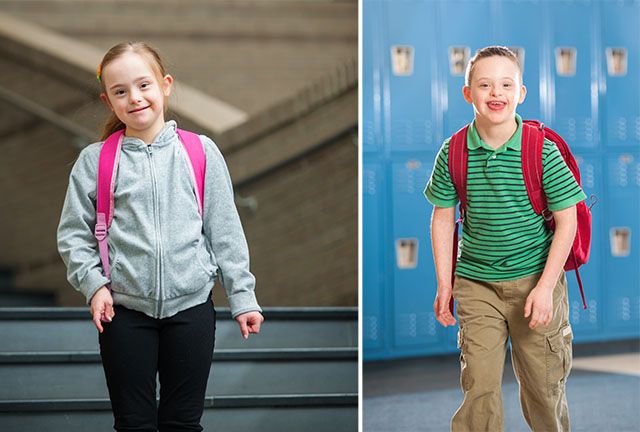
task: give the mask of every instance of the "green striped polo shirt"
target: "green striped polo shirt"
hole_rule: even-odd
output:
[[[516,113],[517,131],[504,145],[497,149],[492,148],[481,140],[477,132],[474,121],[468,131],[467,143],[469,149],[467,191],[467,210],[464,221],[461,252],[456,269],[456,274],[472,279],[490,281],[511,280],[540,272],[544,269],[553,234],[546,226],[543,217],[535,214],[529,200],[523,178],[521,163],[522,120]],[[586,198],[553,142],[545,140],[543,148],[543,186],[551,211],[560,210],[576,204]],[[436,158],[434,170],[425,190],[426,197],[433,205],[445,208],[455,206],[459,200],[449,174],[448,163],[449,138],[444,143]]]

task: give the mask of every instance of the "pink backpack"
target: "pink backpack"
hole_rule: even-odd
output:
[[[542,185],[542,151],[545,138],[555,143],[567,165],[581,187],[581,180],[577,163],[565,141],[555,131],[544,127],[543,123],[533,120],[523,120],[522,143],[522,168],[526,189],[532,206],[536,214],[544,216],[547,225],[553,232],[555,225],[552,213],[549,209]],[[449,147],[449,168],[450,176],[460,200],[461,217],[456,223],[454,239],[453,271],[455,271],[455,265],[457,257],[458,233],[458,225],[462,220],[462,216],[466,208],[467,163],[468,158],[467,135],[469,124],[451,136]],[[595,202],[592,196],[592,203],[588,208],[583,200],[576,205],[577,217],[577,231],[572,247],[563,270],[575,270],[578,283],[582,297],[584,310],[587,307],[578,268],[587,262],[590,254],[592,221],[591,208]]]
[[[105,276],[110,279],[110,274],[107,233],[113,219],[114,209],[114,193],[115,181],[122,142],[124,138],[124,129],[111,134],[105,141],[100,152],[98,171],[97,196],[97,212],[95,230],[95,236],[98,241],[100,255]],[[181,140],[185,154],[185,158],[190,174],[200,214],[203,215],[203,202],[204,180],[206,165],[204,149],[200,138],[197,134],[179,129],[176,130]],[[110,290],[110,283],[106,286]]]

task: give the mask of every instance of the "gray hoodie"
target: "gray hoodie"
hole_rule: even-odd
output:
[[[206,301],[216,279],[220,279],[226,291],[233,318],[248,311],[261,311],[254,294],[255,279],[249,270],[248,247],[234,202],[231,182],[225,162],[217,146],[207,137],[201,135],[206,155],[206,167],[203,206],[204,214],[200,216],[188,168],[174,122],[169,120],[150,146],[138,138],[124,137],[115,184],[113,221],[108,233],[111,281],[104,276],[93,231],[96,220],[97,169],[102,142],[92,144],[83,149],[73,167],[57,233],[59,251],[67,267],[67,278],[73,287],[85,295],[88,303],[99,288],[110,282],[114,304],[142,312],[152,317],[165,318]]]

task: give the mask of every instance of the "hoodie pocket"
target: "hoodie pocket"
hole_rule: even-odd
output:
[[[170,298],[177,297],[198,291],[214,278],[216,269],[204,245],[201,240],[196,240],[179,250],[175,250],[166,256],[164,261],[165,265],[164,278],[165,298]]]
[[[154,272],[155,267],[151,259],[149,263],[152,271],[150,271],[148,265],[134,265],[119,254],[117,254],[110,268],[111,274],[111,288],[113,292],[139,297],[153,297],[155,291]]]

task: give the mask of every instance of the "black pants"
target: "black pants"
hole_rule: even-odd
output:
[[[104,331],[99,337],[101,354],[117,431],[202,431],[200,420],[203,413],[205,393],[212,360],[215,332],[215,312],[213,302],[209,300],[203,304],[186,310],[166,319],[154,319],[142,313],[115,305],[115,316],[112,322],[104,324]],[[156,373],[159,377],[160,387],[159,407],[156,402]]]

